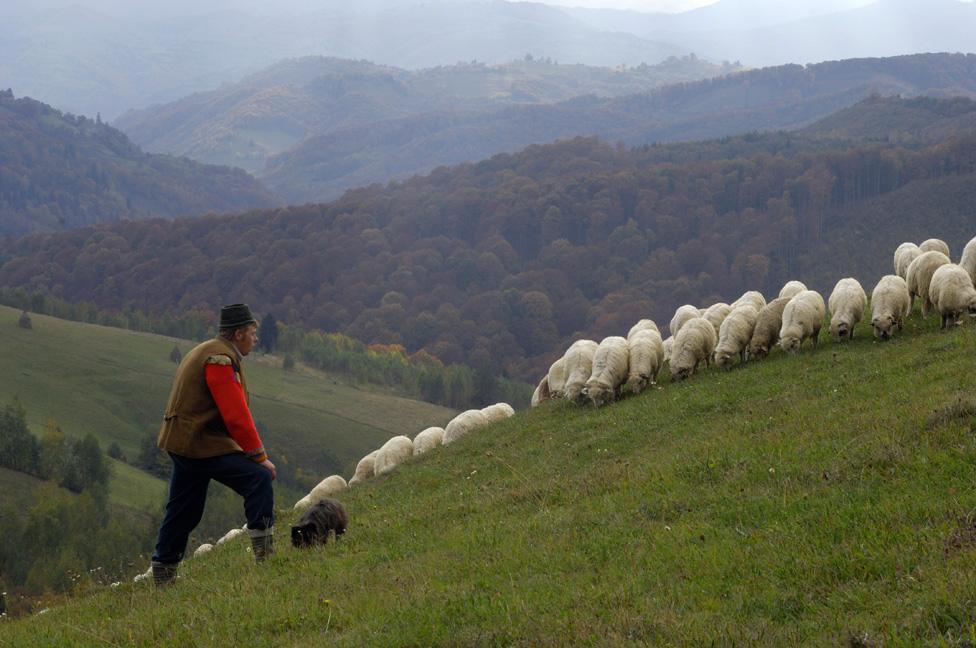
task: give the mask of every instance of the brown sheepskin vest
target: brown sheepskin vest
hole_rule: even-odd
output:
[[[164,415],[164,420],[159,433],[157,444],[163,450],[188,458],[205,458],[243,451],[230,436],[206,382],[205,368],[211,356],[224,365],[229,360],[239,377],[245,393],[245,399],[249,402],[246,380],[235,349],[230,342],[218,336],[195,347],[182,360],[177,371]]]

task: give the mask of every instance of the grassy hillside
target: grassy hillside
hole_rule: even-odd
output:
[[[933,317],[922,323],[915,314],[902,335],[889,343],[875,342],[863,324],[853,344],[823,346],[792,359],[777,351],[767,360],[727,372],[710,370],[680,385],[667,384],[599,411],[554,402],[517,416],[345,494],[352,525],[340,545],[302,553],[284,546],[258,570],[240,541],[186,564],[178,586],[159,594],[133,583],[67,604],[39,617],[7,624],[4,645],[386,645],[681,645],[963,646],[976,640],[976,493],[972,478],[976,457],[976,401],[972,368],[976,331],[972,324],[941,334]]]
[[[18,311],[0,306],[0,327],[6,339],[0,349],[0,403],[17,396],[26,409],[31,427],[37,433],[50,418],[57,422],[69,436],[96,435],[104,448],[116,441],[130,458],[138,456],[140,440],[156,433],[176,367],[168,358],[175,343],[186,353],[192,342],[32,315],[33,329],[27,330],[17,327]],[[395,434],[413,434],[429,425],[444,424],[452,415],[450,409],[349,386],[322,374],[297,371],[284,372],[274,358],[256,354],[246,361],[252,408],[270,452],[318,475],[338,470],[350,476],[359,458]],[[119,462],[115,462],[117,489],[126,500],[141,500],[145,491],[162,491],[162,482]]]

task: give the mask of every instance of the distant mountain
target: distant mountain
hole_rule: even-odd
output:
[[[865,57],[885,57],[927,52],[976,52],[976,4],[957,0],[878,0],[856,3],[843,0],[777,2],[773,0],[722,0],[713,5],[674,16],[649,15],[631,11],[570,10],[571,15],[596,28],[613,30],[620,29],[644,38],[672,42],[688,48],[705,57],[740,61],[749,66],[763,66]]]
[[[856,105],[829,116],[803,129],[804,133],[819,137],[872,140],[896,143],[929,143],[941,141],[954,135],[976,133],[976,101],[962,97],[947,100],[928,97],[912,98],[872,96]]]
[[[101,222],[154,217],[169,218],[273,206],[279,201],[257,181],[242,170],[201,164],[185,158],[146,154],[128,140],[124,134],[100,121],[65,114],[30,98],[17,98],[9,91],[0,91],[0,236],[69,229]]]
[[[63,299],[91,301],[105,308],[133,307],[159,313],[207,306],[220,294],[232,294],[293,324],[343,332],[367,343],[402,344],[411,352],[423,349],[447,362],[462,362],[534,380],[572,338],[618,334],[642,316],[667,323],[677,305],[731,301],[748,288],[774,294],[787,279],[801,279],[820,290],[830,290],[835,273],[859,253],[858,268],[889,267],[891,250],[900,242],[937,236],[950,242],[955,259],[973,233],[972,200],[976,185],[976,137],[965,129],[936,144],[863,142],[872,110],[881,119],[895,111],[875,101],[864,103],[848,141],[785,131],[690,143],[622,148],[582,137],[449,168],[389,186],[377,185],[350,191],[334,202],[207,219],[125,223],[101,229],[31,237],[0,243],[0,287],[57,287]],[[953,123],[964,110],[949,99],[927,109],[935,122]],[[872,233],[871,244],[843,243],[851,231]],[[159,237],[182,242],[178,248],[157,245]],[[215,232],[235,231],[231,245]]]
[[[127,112],[113,123],[149,151],[189,156],[203,162],[234,165],[259,174],[269,156],[286,151],[306,138],[379,121],[434,112],[493,109],[507,106],[552,103],[581,95],[616,96],[638,93],[670,83],[702,79],[736,71],[737,67],[715,65],[693,57],[673,58],[656,65],[619,68],[566,65],[529,58],[499,66],[471,63],[412,71],[360,61],[312,57],[285,61],[235,83],[148,109]]]
[[[563,62],[605,66],[650,64],[691,52],[683,47],[650,41],[625,32],[615,33],[586,25],[559,8],[537,3],[512,3],[494,0],[352,2],[329,0],[314,3],[179,3],[178,9],[154,8],[111,2],[94,3],[95,10],[68,0],[60,2],[4,3],[0,15],[5,37],[0,40],[0,87],[16,87],[20,93],[43,97],[61,109],[113,119],[124,111],[171,100],[233,80],[287,58],[316,55],[365,60],[407,68],[423,68],[474,60],[498,64],[530,54]]]
[[[491,111],[442,111],[338,129],[330,134],[309,138],[291,150],[273,157],[260,177],[268,186],[292,202],[329,200],[347,188],[409,177],[441,166],[482,159],[501,152],[513,152],[532,144],[589,134],[631,145],[704,139],[760,130],[798,129],[874,94],[911,96],[923,95],[976,97],[976,55],[929,54],[881,59],[857,59],[804,66],[790,65],[745,72],[697,82],[670,86],[647,93],[613,98],[582,97],[552,105],[518,106]]]

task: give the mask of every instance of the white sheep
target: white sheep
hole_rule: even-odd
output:
[[[742,363],[746,361],[747,348],[752,338],[758,318],[758,312],[750,303],[746,302],[734,309],[722,323],[714,353],[715,362],[717,366],[728,369],[732,367],[732,359],[738,354]]]
[[[931,238],[919,244],[919,248],[922,253],[933,251],[940,252],[948,257],[950,256],[950,249],[946,242],[940,239]]]
[[[199,546],[193,553],[193,557],[196,558],[210,552],[214,547],[214,545],[209,543],[204,543]]]
[[[825,314],[825,305],[822,296],[816,291],[807,290],[798,294],[791,299],[784,308],[782,325],[780,331],[780,346],[790,354],[798,353],[803,342],[808,338],[812,338],[813,346],[817,347],[819,334],[822,327]]]
[[[485,407],[481,411],[491,423],[513,416],[515,413],[514,409],[509,404],[502,402]]]
[[[661,335],[658,327],[654,321],[650,319],[641,319],[632,327],[628,333],[627,338],[628,341],[638,332],[646,330],[651,330]]]
[[[880,280],[873,290],[871,298],[872,316],[872,325],[875,337],[887,340],[892,336],[895,328],[901,330],[905,318],[911,312],[911,297],[907,283],[903,278],[897,275],[886,275]]]
[[[741,296],[741,297],[731,304],[732,310],[745,303],[751,303],[755,308],[758,313],[767,303],[763,295],[757,291],[748,291]]]
[[[674,336],[669,336],[663,343],[663,362],[670,365],[671,352],[673,348]]]
[[[549,389],[548,374],[541,379],[541,380],[535,389],[532,396],[530,406],[533,408],[537,407],[542,403],[551,399],[551,394]]]
[[[927,251],[918,256],[908,267],[906,281],[912,298],[919,297],[922,303],[921,312],[923,317],[927,317],[932,307],[929,290],[932,277],[939,266],[951,263],[950,259],[944,253],[937,251]]]
[[[593,340],[579,340],[569,348],[563,358],[566,370],[566,379],[563,393],[565,398],[574,402],[580,402],[582,398],[581,393],[584,386],[592,373],[592,364],[598,345]]]
[[[629,367],[626,388],[635,394],[639,394],[650,384],[656,384],[658,376],[663,365],[664,350],[660,333],[654,330],[641,330],[628,340],[629,348]]]
[[[296,502],[293,507],[295,510],[299,510],[307,508],[311,506],[312,502],[311,497],[311,493],[308,493]]]
[[[788,299],[808,289],[804,283],[796,280],[790,280],[781,289],[777,298],[786,298]]]
[[[830,335],[837,341],[844,339],[853,339],[855,328],[862,318],[867,305],[867,297],[861,285],[856,279],[848,277],[838,281],[828,300],[828,306],[831,314],[830,327]]]
[[[408,459],[413,456],[413,441],[408,437],[401,434],[390,439],[378,450],[374,460],[374,475],[378,476],[386,474],[390,472]]]
[[[562,398],[566,380],[565,356],[558,358],[551,366],[546,378],[549,393],[551,398]]]
[[[347,489],[348,485],[345,479],[339,475],[332,475],[322,480],[312,489],[308,495],[309,499],[309,504],[313,505],[322,500],[330,497]]]
[[[216,542],[217,546],[222,545],[235,539],[240,536],[245,534],[245,530],[241,528],[235,528],[230,530],[226,533]]]
[[[416,456],[434,449],[442,444],[445,431],[442,427],[428,427],[416,435],[413,441],[413,455]]]
[[[959,265],[963,267],[969,274],[972,281],[976,285],[976,236],[965,245]]]
[[[365,480],[371,478],[374,474],[374,466],[375,460],[378,450],[374,450],[362,458],[357,465],[353,477],[348,481],[348,485],[352,486]]]
[[[672,381],[679,381],[691,376],[703,361],[707,367],[717,342],[713,325],[703,318],[695,318],[686,322],[675,338],[671,352],[670,371]]]
[[[779,342],[779,335],[782,325],[783,312],[792,297],[780,297],[768,303],[759,313],[747,351],[747,358],[762,359],[766,357],[773,346]]]
[[[629,345],[625,338],[617,336],[610,336],[601,341],[594,357],[591,376],[587,381],[582,393],[597,408],[616,400],[620,388],[628,378],[629,372]]]
[[[676,336],[683,324],[693,318],[701,317],[699,309],[691,305],[686,304],[677,309],[670,323],[669,328],[672,336]]]
[[[958,319],[965,312],[972,316],[976,316],[976,289],[969,274],[962,266],[954,264],[946,264],[937,268],[932,278],[929,291],[931,301],[940,314],[942,319],[941,326],[943,330],[957,323]]]
[[[461,413],[449,422],[445,428],[443,440],[443,445],[447,445],[468,434],[489,425],[489,421],[482,411],[477,409],[472,409]]]
[[[710,322],[715,329],[717,338],[719,335],[721,326],[726,317],[732,312],[732,307],[724,303],[718,303],[712,305],[706,309],[702,317]]]
[[[907,269],[913,260],[923,253],[916,244],[911,242],[904,242],[897,247],[894,254],[894,271],[896,275],[904,279],[907,279]]]

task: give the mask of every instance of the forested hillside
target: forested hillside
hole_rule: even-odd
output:
[[[850,106],[873,94],[912,96],[920,95],[976,97],[976,55],[925,54],[887,58],[834,61],[805,66],[791,65],[761,69],[691,83],[675,84],[646,93],[610,98],[582,97],[550,105],[517,106],[490,111],[448,110],[387,120],[346,128],[307,139],[293,149],[272,157],[260,177],[268,186],[294,203],[335,198],[346,188],[408,177],[444,165],[479,160],[501,152],[515,152],[530,144],[583,135],[634,145],[704,139],[750,132],[800,128]]]
[[[561,64],[529,56],[501,66],[470,62],[413,71],[363,62],[313,56],[284,61],[233,84],[226,84],[215,90],[195,94],[163,105],[125,113],[113,123],[149,151],[188,156],[202,162],[235,165],[257,174],[262,171],[268,156],[287,150],[306,138],[379,121],[424,113],[491,109],[514,105],[551,103],[582,95],[615,96],[638,93],[670,83],[697,80],[737,71],[739,66],[713,64],[694,57],[671,58],[656,65],[611,68]]]
[[[9,242],[1,248],[0,286],[41,288],[69,300],[90,300],[104,307],[180,311],[216,304],[222,295],[233,294],[291,324],[343,332],[365,342],[403,344],[410,353],[422,348],[447,363],[459,362],[533,380],[573,336],[617,334],[644,315],[665,323],[679,304],[731,300],[748,288],[776,291],[786,278],[799,278],[826,292],[845,237],[855,227],[872,237],[854,253],[874,267],[888,266],[894,243],[937,236],[947,239],[957,252],[971,234],[973,181],[976,176],[976,137],[960,137],[932,146],[850,145],[822,152],[808,137],[778,133],[711,142],[625,149],[581,138],[436,172],[398,185],[357,190],[332,203],[191,220],[135,222]],[[229,226],[239,233],[230,243],[223,234]]]
[[[187,159],[144,153],[122,133],[101,121],[63,113],[41,102],[25,97],[18,99],[9,91],[0,91],[0,235],[17,235],[37,231],[59,231],[101,222],[156,217],[190,216],[206,212],[220,212],[272,206],[279,202],[258,181],[241,170],[201,164]]]

